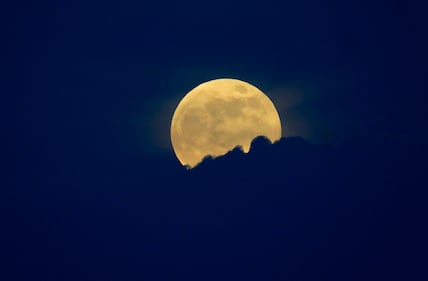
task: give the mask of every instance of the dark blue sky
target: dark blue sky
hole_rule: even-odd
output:
[[[169,150],[169,124],[174,108],[184,94],[201,82],[220,77],[234,77],[253,83],[267,93],[278,107],[283,122],[285,136],[296,135],[323,142],[336,142],[356,138],[375,138],[426,139],[424,112],[427,104],[424,71],[426,63],[426,41],[423,35],[425,31],[422,9],[414,3],[405,1],[306,1],[253,2],[225,1],[205,3],[194,1],[176,3],[135,1],[47,2],[17,8],[20,19],[16,26],[19,42],[22,92],[18,97],[18,122],[47,137],[43,142],[98,145],[100,149],[126,149],[131,154],[137,151]]]
[[[426,109],[428,105],[426,76],[427,56],[426,8],[418,1],[335,1],[308,0],[298,1],[77,1],[37,1],[29,4],[14,3],[6,24],[12,39],[6,45],[18,91],[16,97],[16,184],[18,193],[16,249],[18,276],[23,280],[98,280],[170,280],[177,280],[176,275],[203,263],[199,256],[211,261],[190,274],[196,280],[215,269],[216,262],[238,260],[238,268],[246,274],[222,278],[233,265],[222,266],[214,275],[219,280],[249,280],[255,261],[264,261],[258,280],[282,280],[274,274],[296,280],[351,280],[346,273],[360,271],[354,280],[382,280],[406,276],[412,268],[421,270],[419,256],[402,241],[412,240],[413,230],[420,229],[421,207],[412,200],[421,197],[423,161],[415,156],[427,152],[418,145],[427,144]],[[283,137],[298,136],[325,147],[305,143],[297,153],[294,146],[284,146],[267,166],[252,166],[251,181],[247,176],[248,171],[236,165],[236,174],[225,174],[220,165],[193,178],[184,173],[174,155],[169,141],[169,126],[175,106],[187,92],[200,83],[220,77],[237,78],[254,84],[268,95],[277,107],[283,123]],[[317,279],[329,261],[341,261],[341,256],[323,255],[331,231],[338,239],[333,250],[350,258],[348,266],[338,273],[330,266],[326,279]],[[272,238],[279,239],[286,261],[299,267],[280,273],[284,260],[278,258]],[[205,239],[221,244],[219,249],[235,248],[225,260],[213,243],[207,247],[214,255],[202,251]],[[408,264],[388,251],[389,246],[399,244],[397,253],[411,255]],[[239,210],[261,217],[240,227],[233,218],[252,220]],[[261,175],[276,172],[265,187]],[[345,226],[336,232],[336,214]],[[411,280],[424,280],[415,269]],[[225,203],[225,209],[217,212],[217,201]],[[313,202],[325,210],[319,214],[313,207]],[[221,230],[209,222],[211,218],[221,225]],[[378,268],[376,258],[387,260]],[[181,254],[187,247],[192,251],[186,256]],[[251,232],[248,241],[240,238]],[[279,210],[271,214],[271,204]],[[325,233],[320,238],[313,229]],[[346,252],[341,243],[353,249]],[[340,232],[350,235],[341,240]],[[189,203],[189,208],[174,199]],[[222,221],[224,213],[232,216]],[[419,249],[417,238],[412,245]]]

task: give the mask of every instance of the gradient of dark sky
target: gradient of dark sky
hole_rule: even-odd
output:
[[[169,124],[174,108],[184,94],[201,82],[220,77],[233,77],[253,83],[267,93],[277,106],[284,125],[284,136],[296,135],[320,142],[338,142],[349,139],[383,138],[426,139],[425,129],[426,85],[424,72],[426,61],[426,43],[422,7],[407,1],[266,1],[250,3],[246,1],[185,2],[107,1],[50,1],[17,8],[16,12],[21,18],[15,27],[20,45],[19,65],[24,72],[21,93],[18,97],[18,122],[32,133],[26,137],[47,147],[58,146],[62,152],[64,147],[79,150],[96,145],[101,152],[107,150],[146,153],[170,152]]]
[[[199,253],[213,263],[207,268],[195,268],[201,272],[223,261],[215,244],[205,243],[205,237],[221,243],[225,253],[241,236],[214,239],[230,227],[235,234],[250,235],[257,250],[240,260],[230,256],[226,258],[247,267],[253,254],[269,268],[282,265],[275,253],[276,243],[293,246],[287,257],[290,264],[300,264],[295,276],[307,267],[306,256],[316,269],[298,280],[314,280],[329,261],[322,249],[328,233],[336,228],[336,221],[345,222],[343,230],[360,243],[350,243],[350,253],[337,242],[337,251],[359,259],[351,266],[358,271],[361,261],[363,276],[382,281],[373,272],[383,273],[392,278],[417,275],[424,270],[422,245],[425,239],[423,230],[425,183],[424,165],[426,150],[417,145],[427,143],[426,110],[428,104],[426,74],[427,58],[426,9],[421,1],[386,0],[218,1],[76,1],[13,2],[6,26],[13,40],[6,42],[7,60],[13,62],[10,72],[19,74],[11,81],[19,87],[16,97],[15,182],[18,200],[13,207],[18,220],[5,229],[18,227],[11,244],[18,264],[10,267],[18,270],[22,280],[67,280],[112,278],[111,273],[139,280],[147,273],[151,280],[178,280],[173,272],[190,271],[200,262]],[[181,97],[199,83],[219,77],[230,77],[250,82],[265,92],[277,107],[283,123],[283,136],[300,136],[312,142],[331,143],[339,147],[317,146],[300,139],[302,146],[293,146],[293,138],[285,139],[283,150],[274,150],[267,166],[241,162],[252,167],[251,177],[246,177],[247,170],[233,163],[210,170],[193,179],[174,157],[169,140],[169,127],[173,112]],[[251,231],[235,223],[234,219],[257,217],[258,210],[268,218],[249,224]],[[258,170],[275,174],[266,188]],[[314,202],[324,206],[327,213],[314,212]],[[296,231],[289,236],[278,233],[278,227]],[[223,227],[218,233],[209,218],[214,218]],[[181,256],[187,245],[191,250],[186,259]],[[283,212],[265,213],[278,205]],[[238,257],[255,248],[247,247],[240,253],[238,244]],[[224,218],[217,202],[225,202]],[[327,265],[334,273],[344,268]],[[251,271],[245,271],[248,277],[259,280]],[[278,236],[278,242],[269,238],[269,232]],[[260,251],[269,239],[269,251]],[[326,236],[312,231],[312,225]],[[283,215],[290,217],[291,223],[283,220]],[[156,272],[171,277],[161,279]],[[203,251],[207,246],[215,255]],[[312,245],[318,254],[312,257]],[[351,230],[362,225],[358,233]],[[306,214],[314,220],[307,222]]]

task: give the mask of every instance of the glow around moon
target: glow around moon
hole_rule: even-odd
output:
[[[223,155],[238,145],[242,146],[244,152],[248,153],[252,139],[261,135],[268,137],[273,142],[281,138],[281,122],[277,111],[270,99],[257,88],[249,83],[234,79],[216,79],[201,84],[192,90],[181,100],[174,113],[171,125],[171,139],[173,148],[177,157],[182,164],[193,167],[199,163],[205,156],[210,155],[214,157]]]

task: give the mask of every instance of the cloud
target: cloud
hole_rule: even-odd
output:
[[[423,147],[384,141],[376,143],[350,143],[336,146],[315,144],[301,138],[284,138],[272,144],[264,136],[253,140],[249,153],[245,154],[239,146],[224,156],[214,158],[208,157],[198,166],[190,170],[183,169],[174,159],[157,161],[151,166],[124,159],[117,161],[117,167],[93,166],[96,170],[92,178],[88,174],[81,179],[68,172],[67,182],[51,172],[42,186],[28,182],[34,196],[27,198],[25,207],[17,208],[19,249],[17,263],[22,272],[31,272],[32,276],[52,276],[51,281],[64,272],[70,272],[74,280],[97,276],[103,279],[152,280],[200,280],[207,276],[220,280],[403,280],[410,276],[416,281],[426,269],[421,261],[424,253],[421,246],[426,237],[425,222],[425,151]],[[43,178],[43,173],[38,173],[37,178]]]
[[[425,216],[419,211],[411,211],[417,199],[415,195],[425,177],[420,169],[424,157],[417,156],[424,149],[401,143],[388,141],[351,143],[334,146],[315,144],[300,138],[284,138],[272,145],[265,137],[258,137],[253,142],[249,154],[235,150],[221,157],[203,162],[188,173],[188,179],[196,189],[203,189],[196,198],[198,215],[193,220],[197,229],[202,225],[210,234],[203,239],[217,243],[215,249],[208,246],[209,251],[216,252],[216,258],[209,261],[215,263],[221,260],[233,264],[235,268],[247,268],[241,274],[250,280],[261,278],[268,280],[286,279],[301,280],[318,280],[320,275],[330,280],[375,280],[379,279],[402,280],[410,270],[417,280],[422,274],[422,267],[416,265],[422,256],[422,252],[418,248],[425,238],[417,233],[423,230],[419,225]],[[405,246],[410,242],[415,248]],[[276,278],[269,275],[276,271]],[[406,261],[407,257],[413,262]]]

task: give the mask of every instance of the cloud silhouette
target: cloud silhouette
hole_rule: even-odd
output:
[[[265,137],[257,137],[246,155],[239,146],[225,155],[217,158],[208,157],[198,166],[190,170],[184,169],[173,161],[158,160],[159,166],[139,166],[138,162],[122,161],[111,171],[104,165],[104,172],[82,181],[68,181],[60,185],[53,176],[44,188],[51,191],[29,201],[26,207],[18,209],[18,259],[22,280],[30,280],[32,276],[50,276],[47,280],[99,279],[128,280],[373,280],[424,280],[423,246],[426,237],[425,222],[425,176],[423,167],[426,151],[423,147],[382,141],[377,143],[349,143],[335,146],[315,144],[298,137],[284,138],[272,144]],[[70,277],[58,278],[64,272],[71,272]]]
[[[411,203],[418,199],[411,195],[418,190],[416,183],[420,183],[424,175],[419,169],[422,159],[422,147],[414,147],[392,142],[362,143],[350,143],[337,146],[314,144],[299,138],[284,138],[272,145],[265,137],[258,137],[253,141],[250,152],[246,154],[236,149],[221,157],[209,160],[194,168],[188,176],[195,189],[203,189],[204,196],[198,197],[199,204],[203,204],[195,221],[205,225],[211,239],[220,245],[215,245],[216,258],[208,262],[215,265],[220,260],[233,264],[248,280],[323,280],[377,280],[381,279],[400,280],[410,275],[421,281],[422,269],[418,264],[424,253],[418,247],[422,241],[420,233],[422,227],[417,225],[423,220],[422,212],[413,212]],[[407,248],[407,242],[415,246]],[[416,234],[418,239],[411,241]],[[218,251],[223,250],[224,257]]]

